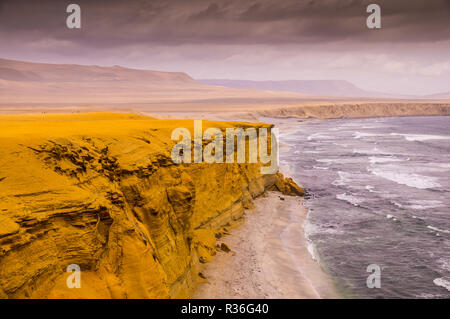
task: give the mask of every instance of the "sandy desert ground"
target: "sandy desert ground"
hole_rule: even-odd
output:
[[[152,114],[157,117],[167,117],[176,118],[179,113],[189,112],[198,114],[197,118],[205,115],[212,116],[217,112],[226,112],[228,118],[236,117],[273,116],[285,117],[292,116],[303,118],[313,117],[324,118],[384,116],[437,115],[450,115],[450,101],[446,99],[398,99],[348,98],[318,96],[289,92],[226,87],[207,85],[195,80],[185,73],[130,69],[118,66],[106,67],[60,64],[44,64],[0,59],[0,113],[44,113],[103,112],[107,111]]]

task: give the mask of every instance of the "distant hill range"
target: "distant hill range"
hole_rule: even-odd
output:
[[[435,94],[424,96],[424,98],[431,99],[450,99],[450,92],[445,92],[447,93],[441,93]]]
[[[365,98],[373,100],[378,99],[383,100],[400,98],[417,99],[417,97],[406,97],[365,91],[346,81],[325,80],[321,81],[255,81],[233,80],[196,80],[183,72],[166,72],[134,69],[117,66],[106,66],[38,63],[0,59],[0,105],[3,111],[7,108],[11,109],[27,107],[123,107],[128,109],[165,111],[176,110],[199,110],[210,111],[217,108],[239,110],[251,107],[266,108],[295,106],[307,104],[333,103],[351,101],[357,103]],[[449,93],[426,97],[432,99],[449,99]]]
[[[170,82],[189,83],[194,83],[195,81],[185,73],[177,72],[162,72],[156,71],[131,69],[118,66],[106,67],[68,64],[51,64],[26,62],[0,59],[0,79],[8,81],[31,82],[80,82],[85,81],[94,82],[115,81],[113,82],[126,81]]]
[[[134,69],[117,66],[106,66],[38,63],[0,59],[0,106],[71,106],[76,105],[97,106],[125,105],[129,107],[155,106],[189,105],[201,103],[208,101],[209,105],[229,105],[239,103],[287,102],[315,98],[301,94],[280,92],[276,94],[259,90],[235,89],[206,85],[181,72],[166,72]]]
[[[366,91],[347,81],[343,80],[296,80],[274,81],[261,81],[239,80],[215,79],[199,79],[197,80],[205,84],[219,86],[234,88],[248,88],[266,90],[292,92],[321,96],[346,97],[358,97],[381,98],[416,98],[413,96],[389,94],[385,93]]]

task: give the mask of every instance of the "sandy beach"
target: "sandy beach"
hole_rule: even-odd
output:
[[[303,205],[303,198],[284,196],[274,192],[269,192],[267,197],[256,199],[254,209],[247,211],[244,223],[231,231],[230,235],[224,237],[221,242],[227,243],[232,252],[218,252],[213,261],[207,264],[204,271],[207,281],[199,286],[193,298],[340,298],[329,277],[309,253],[307,247],[308,243],[304,235],[303,224],[307,215],[307,209]]]

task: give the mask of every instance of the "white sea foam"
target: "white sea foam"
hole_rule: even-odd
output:
[[[440,201],[436,200],[412,200],[411,203],[411,205],[408,205],[408,207],[416,210],[421,210],[434,208],[443,207],[444,204]]]
[[[316,162],[325,163],[333,163],[338,162],[341,160],[337,159],[315,159]]]
[[[410,200],[410,202],[408,203],[401,204],[397,202],[393,201],[391,201],[393,204],[400,208],[418,210],[424,210],[434,208],[443,207],[444,204],[440,201],[434,200]]]
[[[407,141],[418,141],[437,140],[445,140],[450,139],[450,137],[448,136],[433,135],[417,134],[406,134],[392,133],[389,135],[396,136],[400,136],[404,137]]]
[[[370,185],[366,185],[365,188],[366,190],[372,193],[377,193],[374,189],[376,188]]]
[[[386,217],[387,219],[391,219],[395,221],[399,220],[393,215],[389,214],[387,214]]]
[[[440,258],[438,261],[438,263],[443,270],[448,271],[450,272],[450,259]]]
[[[338,171],[338,178],[335,179],[331,184],[334,186],[344,186],[348,187],[352,189],[362,190],[366,190],[368,188],[364,186],[363,185],[367,182],[370,177],[369,175],[361,173],[351,173],[342,171]]]
[[[397,202],[393,201],[391,201],[391,203],[400,208],[404,208],[405,207],[401,204]]]
[[[353,135],[354,138],[357,139],[363,138],[366,137],[371,137],[380,136],[380,134],[367,133],[361,132],[354,132]]]
[[[406,173],[395,171],[389,171],[385,169],[377,168],[370,168],[369,170],[372,174],[394,182],[400,184],[420,189],[423,189],[439,187],[442,186],[436,182],[436,178],[411,173]]]
[[[328,167],[323,167],[317,166],[313,166],[313,169],[323,170],[327,170],[330,168]]]
[[[352,179],[352,174],[346,172],[338,171],[339,178],[338,178],[332,182],[332,185],[337,186],[344,186],[348,184]]]
[[[307,244],[307,249],[312,258],[312,259],[317,261],[317,255],[316,255],[314,247],[311,241],[308,241]]]
[[[353,154],[359,154],[380,155],[385,153],[376,147],[372,149],[361,150],[355,149],[353,149]]]
[[[435,299],[439,297],[440,297],[440,295],[436,295],[427,293],[423,293],[415,295],[416,298],[425,299]]]
[[[440,229],[436,227],[430,226],[429,225],[426,227],[432,230],[437,232],[446,233],[450,234],[450,230],[446,230]]]
[[[359,198],[352,195],[349,195],[346,193],[342,194],[340,194],[336,195],[336,198],[340,200],[346,201],[355,206],[359,206],[359,204],[363,202],[363,200]]]
[[[315,133],[307,137],[308,142],[309,141],[319,139],[334,139],[335,137],[327,135],[324,135],[320,133]]]
[[[404,160],[393,157],[386,157],[372,156],[370,157],[369,158],[369,162],[372,164],[380,163],[393,162],[400,162]]]
[[[311,256],[313,260],[318,260],[317,257],[317,255],[315,251],[314,246],[311,240],[310,239],[310,234],[311,236],[314,232],[313,229],[315,228],[310,222],[308,218],[309,218],[309,212],[308,210],[307,216],[304,222],[303,221],[304,236],[307,243],[307,250]]]
[[[438,286],[442,287],[450,291],[450,277],[444,277],[440,278],[437,278],[433,280],[433,283]]]
[[[349,146],[349,144],[345,143],[337,143],[333,142],[332,144],[336,146],[345,147],[345,148]]]
[[[429,165],[436,167],[444,168],[446,169],[450,168],[450,163],[430,163]]]
[[[361,123],[357,122],[348,122],[346,123],[342,123],[338,126],[343,127],[361,127]]]
[[[310,236],[321,234],[342,234],[342,231],[334,227],[324,227],[312,224],[308,219],[308,216],[307,218],[303,225],[306,238],[309,240]]]

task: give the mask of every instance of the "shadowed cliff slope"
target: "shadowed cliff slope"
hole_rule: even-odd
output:
[[[215,241],[227,233],[228,228],[242,220],[245,208],[251,207],[253,198],[263,194],[266,189],[278,189],[288,194],[302,195],[303,191],[291,180],[280,175],[260,175],[260,164],[174,164],[169,155],[174,142],[170,140],[172,130],[177,127],[192,129],[193,120],[156,120],[143,116],[128,114],[90,114],[74,115],[29,115],[0,117],[0,298],[155,298],[189,297],[201,279],[200,271],[204,262],[210,261],[216,250]],[[69,289],[66,284],[67,275],[66,269],[71,263],[81,266],[81,288]],[[211,126],[222,128],[235,125],[248,126],[244,123],[220,122],[204,122],[204,128]]]

